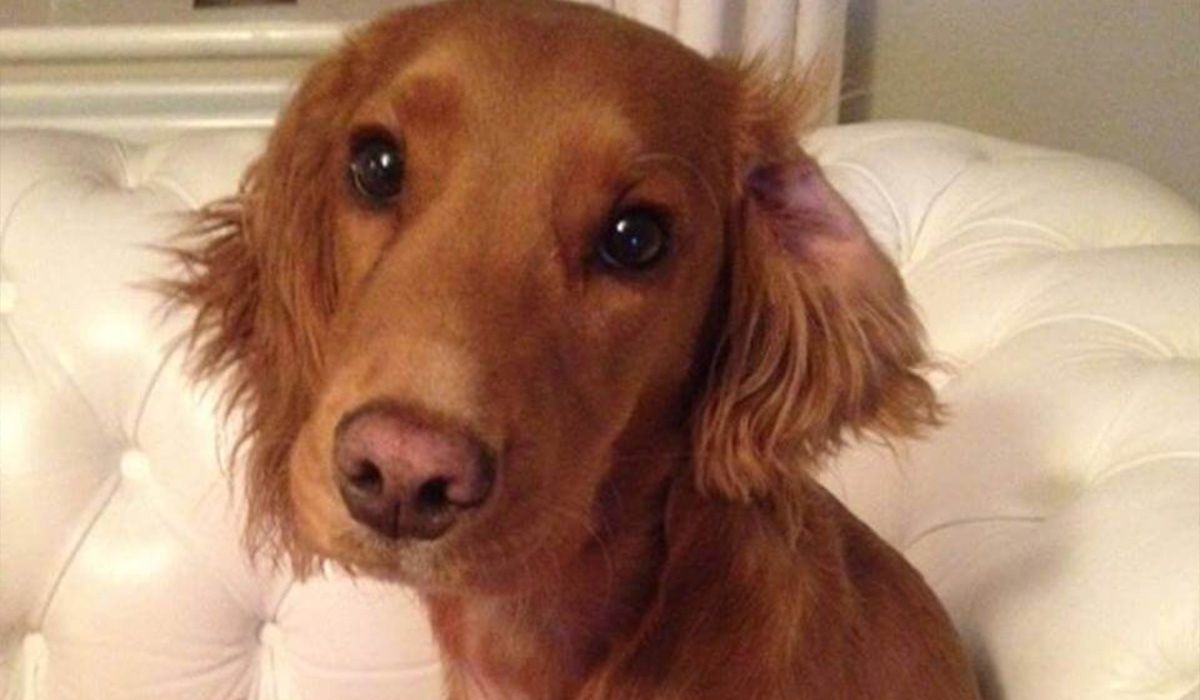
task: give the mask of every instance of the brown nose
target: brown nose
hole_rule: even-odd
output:
[[[439,538],[464,512],[481,506],[489,496],[495,476],[494,460],[482,442],[463,430],[447,427],[393,403],[371,403],[348,414],[340,422],[336,431],[334,456],[340,493],[352,517],[380,534],[393,539],[407,538],[428,540]]]

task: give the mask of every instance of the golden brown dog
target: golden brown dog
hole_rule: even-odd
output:
[[[811,472],[850,435],[911,436],[937,420],[937,401],[917,371],[925,358],[901,278],[795,140],[814,87],[773,80],[756,67],[706,60],[657,32],[591,8],[532,0],[525,2],[454,2],[399,12],[371,24],[310,72],[235,199],[206,208],[194,239],[176,251],[185,271],[167,286],[176,299],[195,308],[194,355],[201,376],[230,375],[232,405],[244,410],[250,546],[285,559],[303,576],[327,558],[355,572],[412,585],[424,595],[444,658],[452,699],[956,699],[976,697],[969,666],[946,616],[920,576],[814,481]]]

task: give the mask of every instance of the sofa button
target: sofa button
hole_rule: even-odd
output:
[[[17,289],[15,284],[7,280],[0,280],[0,316],[7,315],[12,312],[15,307],[17,296]]]
[[[39,666],[43,663],[48,651],[46,639],[43,633],[39,632],[30,632],[24,638],[22,642],[22,650],[28,662],[35,666]]]
[[[128,449],[121,456],[119,465],[120,471],[123,477],[128,480],[138,482],[147,480],[150,475],[150,462],[145,453],[137,449]]]
[[[278,648],[282,641],[282,633],[277,624],[270,622],[265,622],[261,627],[259,633],[259,642],[264,646],[272,648]]]

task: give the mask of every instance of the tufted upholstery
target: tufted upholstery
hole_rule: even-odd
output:
[[[988,697],[1016,700],[1200,699],[1200,219],[1180,199],[1127,168],[930,125],[876,124],[826,129],[809,144],[906,275],[942,366],[933,376],[954,415],[943,431],[897,455],[867,444],[853,449],[823,476],[830,488],[916,564],[947,603],[971,647]],[[162,260],[148,247],[179,227],[181,213],[231,190],[243,165],[262,147],[262,133],[210,131],[138,147],[99,137],[44,132],[5,132],[0,141],[0,362],[0,696],[13,699],[299,698],[337,700],[440,697],[436,661],[421,612],[408,592],[328,575],[302,584],[249,563],[238,548],[239,494],[221,470],[229,433],[213,419],[214,393],[187,387],[170,342],[183,319],[160,317],[156,299],[135,285],[161,269]]]

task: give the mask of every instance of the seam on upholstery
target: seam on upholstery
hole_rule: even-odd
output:
[[[985,335],[978,350],[973,357],[967,360],[967,365],[974,365],[983,361],[987,357],[1012,342],[1021,328],[1018,321],[1030,298],[1035,295],[1027,293],[1028,283],[1021,284],[1021,299],[1019,303],[1010,304],[991,325],[991,332]]]
[[[130,151],[123,141],[113,139],[108,141],[108,143],[114,152],[114,156],[118,163],[120,176],[118,181],[120,188],[128,190],[136,188],[141,179],[141,173],[137,173],[137,177],[132,171],[132,160],[130,156]]]
[[[896,202],[873,171],[858,163],[851,161],[835,161],[824,167],[828,168],[840,168],[858,175],[869,183],[877,194],[887,205],[895,227],[901,234],[907,233],[907,229],[902,231],[903,225]],[[912,251],[904,249],[905,235],[900,235],[897,240],[898,246],[898,255],[902,268],[907,267]]]
[[[1079,250],[1091,250],[1091,248],[1081,248],[1068,236],[1062,232],[1039,222],[1029,220],[1006,217],[991,217],[970,222],[948,232],[945,237],[949,239],[954,239],[975,228],[996,224],[1021,227],[1031,229],[1055,239],[1060,247],[1042,246],[1042,248],[1063,252],[1067,252]],[[979,241],[958,250],[962,250],[985,245],[984,241]],[[986,245],[1003,242],[1003,239],[998,238],[987,241]],[[1021,251],[1022,255],[1027,251]]]
[[[173,347],[162,355],[158,364],[145,386],[130,428],[130,440],[132,445],[136,446],[140,444],[139,438],[142,421],[152,395],[162,374],[177,348]]]
[[[1084,472],[1085,482],[1088,486],[1093,486],[1100,482],[1104,469],[1101,465],[1107,460],[1102,460],[1106,445],[1111,446],[1111,437],[1114,432],[1114,428],[1127,416],[1132,409],[1132,402],[1124,399],[1107,417],[1102,426],[1091,431],[1091,444],[1087,456],[1073,461]]]
[[[110,505],[120,485],[118,472],[113,472],[102,481],[99,493],[107,492],[100,499],[89,520],[78,528],[76,536],[46,591],[35,607],[34,619],[30,621],[36,629],[42,628],[63,581],[96,523]],[[125,444],[119,425],[115,426],[117,435],[113,435],[114,427],[100,415],[62,359],[60,353],[52,351],[35,338],[23,340],[13,327],[10,319],[6,319],[4,325],[13,341],[13,345],[36,381],[42,381],[38,377],[45,371],[33,361],[27,345],[32,344],[45,351],[43,355],[51,362],[65,383],[70,393],[83,403],[85,409],[95,420],[101,434],[110,439],[115,439],[118,445]],[[16,197],[0,225],[0,265],[4,260],[11,226],[18,213],[33,194],[49,184],[71,181],[82,177],[76,173],[52,173],[34,180]]]
[[[965,255],[978,255],[995,251],[1000,251],[987,259],[985,264],[992,265],[1004,264],[1037,254],[1039,263],[1048,257],[1046,253],[1051,252],[1056,255],[1064,255],[1069,252],[1077,252],[1081,249],[1064,249],[1049,245],[1038,245],[1030,238],[1011,235],[991,237],[964,242],[956,246],[942,244],[922,256],[921,261],[945,267],[955,267],[946,262]],[[949,232],[943,237],[947,240],[960,236],[978,225],[973,222]]]
[[[971,365],[970,361],[964,358],[956,351],[936,348],[931,345],[928,349],[930,367],[926,369],[927,374],[941,379],[942,383],[938,388],[939,393],[951,384],[961,379],[963,371]],[[931,377],[926,375],[927,380]]]
[[[1118,475],[1147,463],[1174,458],[1186,459],[1190,457],[1200,460],[1200,451],[1190,450],[1173,450],[1149,453],[1121,461],[1103,460],[1108,463],[1108,467],[1100,467],[1102,452],[1108,437],[1113,434],[1115,426],[1133,411],[1132,402],[1122,401],[1105,422],[1103,427],[1094,431],[1093,444],[1086,458],[1074,461],[1085,468],[1091,465],[1095,467],[1086,470],[1087,477],[1085,482],[1088,487],[1096,486]]]
[[[148,189],[163,191],[175,196],[188,211],[194,211],[200,208],[199,202],[187,192],[187,190],[176,180],[161,175],[146,179],[142,185]]]
[[[172,511],[164,507],[166,500],[161,494],[175,496],[176,492],[163,486],[157,479],[152,477],[138,487],[150,492],[145,499],[151,510],[171,535],[188,557],[202,564],[199,568],[206,576],[208,580],[214,582],[247,616],[257,620],[261,618],[262,609],[254,604],[254,600],[240,594],[237,586],[224,575],[225,568],[211,565],[212,559],[209,555],[209,550],[200,544],[202,538],[197,537],[195,529],[180,521]],[[203,502],[207,494],[220,485],[221,479],[216,477],[198,502]]]
[[[984,136],[964,129],[946,124],[913,120],[899,120],[890,123],[886,132],[877,134],[867,138],[861,136],[854,140],[851,153],[856,153],[873,150],[883,143],[894,141],[899,141],[907,145],[914,143],[914,137],[922,141],[935,141],[940,144],[950,141],[955,141],[974,152],[983,151],[984,147],[979,144],[989,144],[988,139],[994,139],[990,142],[1010,143],[1003,140],[985,136],[983,140],[973,137]],[[844,124],[838,126],[862,129],[860,124]],[[971,137],[968,142],[963,136]]]
[[[982,162],[986,163],[991,162],[990,154],[983,154],[978,158],[969,160],[943,184],[941,188],[929,198],[923,210],[920,218],[913,232],[914,244],[918,241],[924,236],[926,225],[932,211],[940,202],[951,188],[976,164]]]
[[[61,354],[54,349],[45,345],[35,335],[27,341],[29,345],[35,346],[42,357],[46,358],[47,363],[29,363],[31,373],[40,378],[44,372],[42,368],[48,363],[62,379],[71,394],[84,405],[87,413],[91,415],[102,434],[120,446],[129,445],[129,439],[119,422],[114,423],[105,419],[90,400],[75,376],[68,368],[67,363],[63,361]],[[32,358],[32,354],[26,351],[26,358]]]
[[[1117,328],[1142,341],[1158,355],[1152,355],[1153,359],[1165,361],[1194,358],[1157,339],[1146,330],[1108,316],[1080,313],[1067,313],[1041,317],[1022,324],[1011,321],[1021,315],[1033,297],[1026,296],[1021,303],[1013,305],[1012,310],[992,325],[994,332],[970,363],[977,363],[984,357],[1011,343],[1023,334],[1036,330],[1044,326],[1071,321],[1089,321]],[[1104,251],[1109,249],[1077,249],[1070,251],[1064,251],[1063,255],[1072,254],[1085,254]],[[1020,258],[1019,254],[1010,255],[1010,262]],[[1023,251],[1020,255],[1031,255],[1030,251]],[[1154,246],[1132,246],[1131,248],[1156,247]]]
[[[146,386],[132,425],[130,446],[136,449],[140,449],[139,433],[145,411],[162,375],[170,361],[180,349],[180,343],[174,343],[164,354]],[[199,538],[193,537],[193,528],[184,527],[182,523],[175,523],[171,514],[154,507],[154,511],[186,551],[198,560],[206,563],[210,561],[206,548],[199,544]],[[222,567],[204,567],[213,580],[217,582],[237,605],[249,615],[256,618],[261,615],[262,610],[250,600],[239,594],[239,588],[225,577]],[[215,480],[195,501],[201,505],[224,478]],[[160,489],[173,494],[170,490],[162,486],[152,478],[144,487],[150,489]],[[149,500],[153,505],[158,499],[150,498]]]
[[[1013,327],[1003,341],[989,348],[989,352],[1013,341],[1024,334],[1032,332],[1046,326],[1078,321],[1089,322],[1108,326],[1122,331],[1150,346],[1158,355],[1154,359],[1171,360],[1185,357],[1178,353],[1172,352],[1171,348],[1157,339],[1145,330],[1131,324],[1111,317],[1085,313],[1066,313],[1042,317],[1019,326]]]
[[[77,529],[77,535],[71,545],[70,549],[55,574],[53,581],[36,607],[36,616],[31,622],[34,629],[42,631],[48,613],[67,574],[71,569],[84,543],[90,539],[90,535],[99,519],[109,508],[122,482],[119,471],[113,471],[101,483],[100,494],[107,488],[107,493],[100,498],[98,506],[93,510],[88,521]]]
[[[278,645],[271,645],[265,644],[260,641],[259,646],[265,656],[262,665],[267,667],[265,672],[259,670],[256,686],[259,691],[263,691],[266,685],[270,684],[269,693],[259,692],[260,696],[276,699],[280,696],[278,679],[280,671],[280,664],[276,657],[279,652]]]
[[[267,619],[276,622],[279,618],[279,614],[285,602],[292,593],[296,586],[296,578],[287,576],[285,585],[274,602],[267,611],[268,612]]]
[[[924,209],[920,220],[911,232],[912,242],[911,248],[905,252],[902,247],[901,271],[906,274],[922,262],[927,255],[921,253],[921,244],[925,238],[925,227],[930,213],[952,187],[969,171],[981,164],[1011,163],[1027,161],[1066,160],[1074,160],[1078,158],[1069,154],[1037,157],[1024,156],[998,157],[981,149],[976,149],[977,156],[964,164],[929,200]],[[875,188],[878,194],[886,200],[899,230],[901,221],[895,201],[887,192],[882,183],[868,168],[852,161],[832,161],[828,167],[836,166],[849,169],[864,176]],[[1029,225],[1069,241],[1064,235],[1052,229],[1040,227],[1029,221]],[[1072,243],[1067,249],[1078,248]],[[972,222],[972,226],[983,222]],[[1004,218],[997,218],[998,222]]]
[[[945,196],[951,188],[957,184],[968,172],[982,165],[993,165],[999,163],[1011,164],[1020,162],[1058,160],[1070,161],[1080,159],[1070,154],[1066,154],[1046,156],[997,156],[977,148],[978,157],[965,162],[963,166],[949,178],[939,190],[929,199],[914,233],[914,242],[920,240],[925,228],[929,215]],[[1047,228],[1046,233],[1058,233]],[[982,222],[971,222],[975,225]],[[997,220],[1004,220],[1001,216]],[[1072,244],[1071,248],[1077,248]]]
[[[939,145],[952,144],[959,152],[968,151],[967,155],[997,163],[1039,162],[1054,161],[1091,163],[1096,161],[1120,165],[1136,172],[1141,172],[1114,161],[1108,161],[1066,150],[1058,149],[976,132],[949,124],[914,120],[897,120],[890,123],[888,131],[868,137],[856,136],[852,148],[845,150],[847,157],[856,157],[859,153],[868,152],[887,142],[898,141],[910,146],[915,142],[934,142]],[[841,130],[878,129],[878,124],[838,124]],[[807,135],[801,145],[810,144]]]
[[[339,668],[317,664],[298,654],[293,648],[289,653],[290,665],[294,668],[301,669],[313,675],[320,675],[326,678],[345,678],[377,680],[393,678],[402,678],[418,675],[424,675],[432,671],[436,673],[440,664],[436,658],[414,664],[389,668]]]
[[[32,193],[47,184],[62,181],[69,181],[81,177],[78,173],[53,173],[44,176],[30,183],[16,198],[0,223],[0,264],[2,264],[8,236],[9,228],[18,210]]]
[[[14,318],[10,315],[0,316],[0,331],[7,334],[21,362],[31,375],[37,375],[36,366],[25,347],[25,343],[21,336],[22,334],[13,323]]]
[[[944,145],[949,142],[960,152],[967,151],[967,156],[975,156],[975,160],[985,160],[996,163],[1041,162],[1052,161],[1077,162],[1102,162],[1115,163],[1069,151],[1017,141],[998,136],[979,133],[948,124],[915,120],[900,120],[892,123],[890,131],[867,138],[859,137],[853,141],[853,150],[847,154],[868,152],[889,141],[899,141],[906,145],[912,145],[916,140]],[[840,128],[858,129],[860,124],[840,124]]]
[[[926,538],[942,531],[962,526],[975,525],[990,523],[1008,523],[1039,524],[1045,521],[1045,516],[997,515],[993,516],[982,516],[958,518],[934,525],[927,528],[906,541],[899,549],[905,553]]]
[[[1200,467],[1200,451],[1190,450],[1171,450],[1146,454],[1111,464],[1108,468],[1101,470],[1089,481],[1089,485],[1097,485],[1131,470],[1153,463],[1174,460],[1196,460],[1196,467]]]

